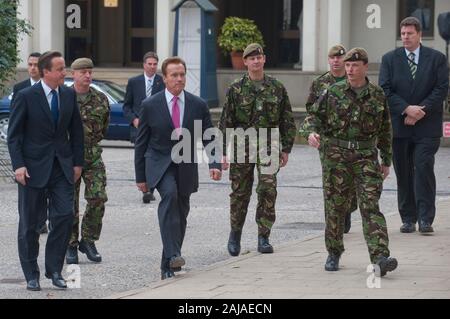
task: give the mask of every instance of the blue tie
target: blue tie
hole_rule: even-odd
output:
[[[52,94],[51,107],[51,111],[53,118],[55,126],[56,128],[57,124],[59,115],[59,109],[58,96],[56,90],[52,90],[51,92]]]

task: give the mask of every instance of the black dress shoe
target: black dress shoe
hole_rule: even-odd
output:
[[[185,261],[183,257],[179,256],[172,256],[174,257],[170,258],[169,265],[172,272],[175,269],[180,268],[185,265]]]
[[[350,231],[351,227],[351,213],[348,213],[345,217],[344,229],[344,233],[348,233]]]
[[[270,245],[269,240],[267,237],[259,236],[258,237],[258,246],[257,251],[261,253],[273,253],[273,248],[271,244]]]
[[[47,224],[45,223],[40,227],[39,232],[39,234],[47,234],[48,232]]]
[[[400,228],[400,232],[403,233],[411,233],[416,231],[416,228],[415,223],[403,223],[403,224]]]
[[[38,279],[32,279],[27,282],[27,284],[26,289],[32,291],[40,291],[41,289]]]
[[[228,251],[231,256],[238,256],[240,252],[241,248],[240,243],[241,239],[242,231],[235,231],[231,230],[229,237],[228,246]]]
[[[340,256],[335,254],[329,254],[325,264],[325,270],[328,271],[338,271],[339,267],[339,262]]]
[[[167,270],[169,271],[163,271],[161,274],[161,280],[164,280],[170,278],[175,277],[175,275],[173,271],[171,270]]]
[[[423,234],[426,233],[430,233],[434,232],[434,230],[430,223],[424,222],[420,223],[419,224],[419,232]]]
[[[386,275],[386,273],[392,271],[396,269],[398,265],[398,263],[396,259],[392,257],[381,257],[377,260],[376,264],[380,267],[380,276],[382,277]]]
[[[52,280],[52,284],[56,287],[58,288],[65,289],[67,288],[66,282],[60,273],[56,272],[55,272],[51,274],[47,273],[45,273],[45,277]]]
[[[102,258],[100,254],[99,254],[97,250],[94,242],[88,242],[82,239],[81,239],[79,243],[79,251],[87,255],[87,257],[90,261],[97,262],[101,262]]]
[[[147,193],[143,193],[143,203],[150,203],[150,201],[155,201],[156,199],[152,192],[145,192]]]
[[[66,263],[69,264],[78,264],[78,250],[76,246],[70,246],[67,248],[66,255]]]

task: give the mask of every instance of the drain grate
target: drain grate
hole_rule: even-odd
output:
[[[325,224],[323,223],[313,223],[299,222],[296,222],[292,223],[288,223],[274,226],[276,227],[274,228],[285,229],[290,229],[309,230],[324,230],[325,228]]]
[[[2,278],[4,279],[0,279],[0,284],[21,284],[25,282],[25,279],[13,278]]]

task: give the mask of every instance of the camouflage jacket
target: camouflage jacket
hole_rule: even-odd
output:
[[[107,98],[103,93],[98,91],[91,87],[85,99],[83,99],[77,94],[77,100],[83,124],[84,132],[85,147],[94,147],[103,139],[107,132],[109,123],[110,109],[109,103]]]
[[[311,112],[304,121],[300,130],[301,135],[307,138],[311,132],[315,132],[321,135],[323,143],[328,138],[333,137],[339,139],[353,141],[375,141],[377,147],[380,151],[383,165],[390,166],[392,158],[392,130],[390,117],[386,99],[383,90],[379,87],[369,82],[366,88],[357,95],[351,88],[348,81],[342,81],[333,85],[313,104]]]
[[[331,85],[336,83],[336,79],[335,78],[330,72],[326,72],[320,76],[313,80],[312,85],[311,84],[309,95],[306,104],[306,109],[309,115],[312,110],[312,106],[322,94],[328,89]]]
[[[219,128],[225,138],[227,128],[241,128],[246,129],[252,127],[256,129],[265,128],[279,128],[281,147],[282,152],[290,153],[295,139],[296,131],[292,110],[287,92],[282,83],[276,79],[268,75],[264,75],[264,79],[261,88],[257,89],[247,74],[241,78],[234,81],[229,87],[219,124]],[[222,150],[226,153],[226,144]]]

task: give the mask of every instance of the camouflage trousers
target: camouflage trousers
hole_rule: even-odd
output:
[[[251,196],[254,177],[255,166],[257,167],[258,175],[258,184],[256,190],[258,200],[255,219],[258,226],[258,235],[266,237],[270,236],[271,229],[275,221],[275,205],[277,194],[277,179],[276,174],[261,174],[259,165],[254,164],[240,164],[232,163],[230,166],[230,178],[232,191],[230,195],[230,213],[231,229],[235,231],[241,231],[244,225]]]
[[[349,197],[347,199],[349,202],[349,209],[346,215],[351,213],[357,210],[358,206],[357,201],[357,197],[356,188],[355,184],[353,184],[349,194]],[[322,167],[322,179],[323,185],[325,184],[325,180],[324,179],[326,174],[325,174],[323,161],[324,153],[322,149],[323,148],[319,148],[319,155]],[[324,195],[325,197],[325,192]]]
[[[344,252],[343,235],[345,215],[350,209],[350,203],[348,199],[354,192],[355,187],[359,204],[363,227],[363,231],[372,264],[381,256],[388,257],[390,253],[388,247],[389,243],[386,222],[384,216],[379,209],[379,200],[381,195],[383,180],[378,159],[378,152],[374,150],[354,151],[332,146],[325,146],[323,162],[323,180],[326,228],[325,233],[325,241],[327,252],[340,255]]]
[[[75,184],[74,207],[74,218],[71,237],[69,244],[71,246],[77,246],[79,235],[79,202],[81,183],[82,179],[85,185],[84,197],[87,202],[85,212],[82,219],[81,232],[81,238],[88,242],[93,242],[99,240],[102,227],[102,221],[105,210],[105,202],[107,201],[106,184],[106,173],[104,164],[101,157],[101,147],[85,148],[85,165],[80,180]]]

